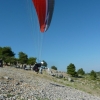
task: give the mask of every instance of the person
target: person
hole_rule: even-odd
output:
[[[0,61],[0,67],[3,67],[3,62],[1,58]]]
[[[39,70],[40,74],[42,74],[42,67],[40,67]]]
[[[38,75],[39,69],[43,64],[45,62],[40,62],[42,63],[35,63],[34,67],[33,68],[34,71],[37,72]]]
[[[24,69],[25,71],[26,65],[25,63],[23,67]]]

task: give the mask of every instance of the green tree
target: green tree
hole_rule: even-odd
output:
[[[5,63],[6,61],[6,65],[7,63],[11,63],[10,62],[12,58],[12,56],[13,58],[15,54],[14,53],[11,48],[12,47],[0,47],[0,58],[2,58]]]
[[[31,57],[29,58],[28,59],[28,64],[34,65],[36,61],[36,58],[32,57]]]
[[[55,66],[51,66],[51,69],[57,70],[57,67]]]
[[[76,77],[78,77],[78,73],[76,71],[74,75]]]
[[[18,58],[19,62],[19,63],[23,64],[28,62],[28,58],[27,54],[23,53],[24,52],[19,52],[18,56],[19,54],[19,60]]]
[[[90,73],[90,75],[91,79],[95,80],[97,77],[96,73],[93,69]]]
[[[11,57],[10,62],[11,64],[16,65],[17,63],[17,58],[13,57]]]
[[[0,59],[4,58],[3,57],[2,52],[2,49],[4,48],[0,47]]]
[[[67,66],[67,73],[73,76],[75,76],[76,72],[75,69],[76,71],[75,65],[71,63]]]
[[[77,72],[78,74],[83,75],[85,74],[85,72],[81,67]]]

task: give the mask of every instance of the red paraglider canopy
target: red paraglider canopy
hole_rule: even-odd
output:
[[[39,22],[40,27],[40,31],[43,32],[47,31],[48,27],[49,28],[51,21],[54,8],[54,0],[32,0],[36,10]]]

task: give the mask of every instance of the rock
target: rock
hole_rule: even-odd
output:
[[[58,78],[63,78],[63,74],[58,74]]]
[[[24,96],[21,96],[21,99],[24,100]]]
[[[20,85],[20,83],[18,82],[16,82],[16,85]]]
[[[0,100],[5,100],[5,97],[2,95],[0,95]]]
[[[69,76],[68,79],[69,82],[73,82],[73,78],[72,80]]]
[[[5,79],[9,79],[10,78],[6,76],[2,77]]]

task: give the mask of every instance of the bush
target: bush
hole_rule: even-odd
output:
[[[53,66],[51,66],[51,69],[57,70],[57,67]]]
[[[95,80],[97,77],[96,73],[93,69],[90,73],[90,75],[91,79]]]
[[[81,75],[84,75],[85,73],[85,72],[82,68],[78,70],[77,73]]]

